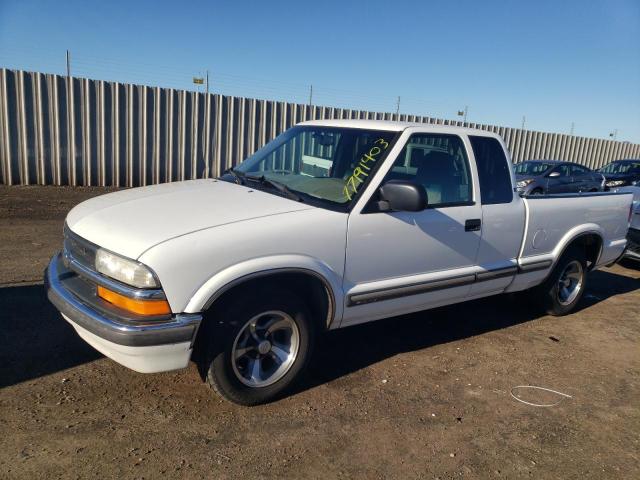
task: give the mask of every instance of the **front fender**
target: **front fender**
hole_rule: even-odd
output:
[[[207,309],[219,296],[232,287],[252,278],[285,271],[293,271],[306,272],[321,279],[332,297],[333,305],[333,317],[330,321],[330,325],[337,325],[342,317],[344,302],[341,277],[325,263],[315,258],[303,255],[293,254],[277,255],[255,258],[238,263],[218,272],[199,287],[188,303],[185,312],[190,313],[200,312]]]

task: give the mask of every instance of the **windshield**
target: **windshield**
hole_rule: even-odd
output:
[[[515,166],[515,173],[519,175],[530,175],[534,176],[542,174],[554,166],[553,164],[549,163],[540,162],[534,161],[526,161],[519,164]]]
[[[602,173],[613,174],[640,173],[640,161],[617,161],[608,164],[597,171]]]
[[[298,126],[288,130],[251,156],[233,170],[245,179],[254,180],[262,179],[276,182],[285,186],[288,190],[313,199],[340,205],[348,204],[367,182],[376,166],[380,164],[391,148],[396,132],[373,130],[310,126]],[[262,185],[269,185],[264,180]]]

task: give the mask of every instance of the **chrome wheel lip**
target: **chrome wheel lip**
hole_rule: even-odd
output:
[[[245,323],[236,336],[233,343],[231,363],[236,378],[245,385],[254,388],[266,387],[275,383],[283,378],[291,368],[297,358],[300,345],[300,332],[297,324],[290,315],[283,311],[271,310],[257,314]],[[289,330],[288,341],[282,342],[274,341],[273,334],[283,330]],[[268,355],[268,362],[275,366],[266,373],[262,368],[262,363]],[[256,374],[248,372],[248,367],[255,368],[256,366],[254,362],[258,362]],[[251,336],[250,345],[246,344],[247,338]],[[243,368],[241,364],[246,360],[248,364]],[[272,318],[263,323],[265,318]],[[271,331],[269,326],[276,326]],[[268,344],[269,350],[265,351]]]
[[[582,263],[577,260],[569,262],[559,277],[557,284],[557,299],[560,304],[564,306],[570,305],[577,298],[581,291],[583,286],[584,269]]]

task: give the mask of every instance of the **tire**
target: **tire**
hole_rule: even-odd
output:
[[[310,358],[316,335],[316,328],[308,308],[294,293],[284,289],[272,289],[256,296],[254,292],[248,292],[244,295],[236,295],[214,314],[217,325],[207,332],[207,353],[203,367],[207,383],[222,397],[234,403],[249,406],[267,403],[278,398],[300,377]]]
[[[547,280],[538,288],[536,297],[541,301],[545,310],[549,315],[558,316],[566,315],[573,311],[580,301],[586,286],[586,278],[587,268],[585,255],[582,249],[578,247],[570,247],[562,256],[554,268]]]

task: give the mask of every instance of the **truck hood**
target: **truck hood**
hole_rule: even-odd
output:
[[[97,245],[132,259],[137,259],[145,251],[161,242],[196,231],[251,219],[314,208],[273,194],[218,180],[207,179],[163,184],[120,191],[93,198],[78,205],[70,211],[66,219],[67,225],[73,232]]]

